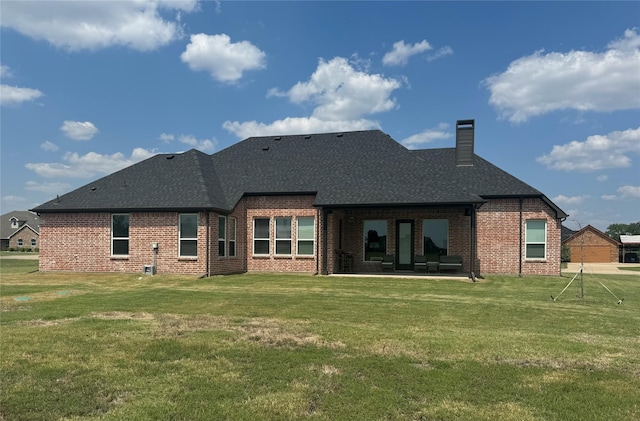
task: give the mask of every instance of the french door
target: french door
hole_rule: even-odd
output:
[[[412,270],[414,262],[414,220],[396,220],[396,242],[395,267],[399,270]]]

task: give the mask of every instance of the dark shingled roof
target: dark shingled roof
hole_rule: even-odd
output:
[[[560,217],[567,216],[537,190],[476,155],[473,166],[455,166],[455,148],[420,150],[409,150],[379,130],[303,135],[251,137],[212,155],[207,155],[195,150],[173,155],[159,155],[112,174],[35,208],[37,212],[153,210],[186,210],[207,209],[231,211],[244,194],[316,194],[315,206],[428,205],[443,205],[481,203],[488,197],[540,197],[552,205]]]

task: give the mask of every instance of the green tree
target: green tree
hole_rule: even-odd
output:
[[[609,236],[619,241],[620,239],[620,235],[628,234],[635,235],[640,234],[640,222],[634,222],[636,223],[624,224],[621,223],[609,225],[605,233]]]

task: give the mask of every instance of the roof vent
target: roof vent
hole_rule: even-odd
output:
[[[174,158],[176,156],[174,155],[169,155],[165,158],[168,160],[170,160]]]
[[[306,135],[305,134],[304,139],[310,139],[311,137],[311,135]]]
[[[277,141],[281,140],[281,137],[275,137],[274,140]]]
[[[338,132],[337,137],[343,137],[344,134],[343,133],[339,133]]]
[[[473,166],[474,162],[474,134],[475,120],[458,120],[456,124],[456,166]]]
[[[262,150],[264,151],[268,151],[269,150],[269,146],[265,146],[267,147],[263,147]]]

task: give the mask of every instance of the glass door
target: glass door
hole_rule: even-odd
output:
[[[396,220],[396,269],[401,270],[412,270],[414,261],[414,220]]]

